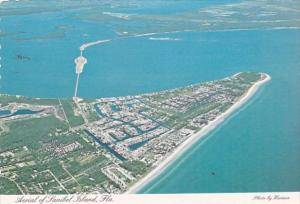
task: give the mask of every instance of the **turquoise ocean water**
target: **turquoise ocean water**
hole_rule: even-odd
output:
[[[183,32],[172,34],[161,34],[154,37],[178,38],[178,41],[161,41],[149,40],[149,36],[124,39],[88,48],[84,54],[89,61],[80,79],[79,96],[91,98],[115,96],[131,95],[168,89],[225,77],[241,71],[258,71],[267,73],[273,78],[245,106],[215,130],[209,134],[176,160],[168,169],[142,189],[139,193],[235,192],[276,191],[300,191],[300,167],[300,105],[300,29],[284,29],[282,30],[255,30],[212,32]],[[38,97],[72,97],[75,83],[74,60],[79,54],[78,48],[82,43],[95,40],[116,38],[117,34],[105,23],[96,23],[65,17],[76,15],[72,13],[50,12],[48,13],[3,17],[1,27],[11,32],[15,31],[23,33],[16,37],[12,35],[1,39],[2,48],[1,52],[2,60],[0,93],[17,94]],[[16,58],[17,54],[30,57],[30,60],[20,60]],[[44,33],[53,34],[48,39]],[[69,25],[65,31],[63,25]],[[41,35],[45,38],[37,38]]]

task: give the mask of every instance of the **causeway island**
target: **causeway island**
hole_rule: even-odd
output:
[[[93,99],[85,99],[80,97],[55,99],[49,99],[33,98],[24,96],[0,95],[0,181],[5,184],[5,189],[0,189],[2,194],[42,194],[109,193],[113,194],[130,193],[136,193],[142,187],[161,172],[193,144],[219,125],[230,115],[248,101],[263,84],[270,80],[270,76],[264,73],[254,72],[241,72],[234,75],[218,80],[196,84],[185,87],[134,96],[129,96]]]

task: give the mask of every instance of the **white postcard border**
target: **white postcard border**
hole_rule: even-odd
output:
[[[271,204],[300,204],[300,192],[275,192],[263,193],[257,192],[259,193],[216,193],[194,194],[134,194],[112,195],[83,194],[65,195],[0,195],[0,204],[57,204],[55,203],[64,204],[87,204],[100,203],[123,204],[131,204],[135,203],[142,204],[213,204],[262,204],[266,203]]]

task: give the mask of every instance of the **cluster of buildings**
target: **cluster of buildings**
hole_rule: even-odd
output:
[[[79,149],[83,147],[82,146],[79,142],[75,141],[70,143],[64,144],[62,144],[56,140],[52,140],[52,141],[45,143],[40,150],[40,151],[44,152],[48,152],[52,153],[50,155],[51,158],[48,159],[55,158],[62,158],[68,154],[68,153]]]
[[[99,120],[89,124],[86,127],[91,133],[103,143],[123,157],[127,160],[137,159],[143,161],[149,165],[154,165],[163,159],[167,154],[171,152],[183,142],[221,114],[237,100],[245,88],[242,84],[236,84],[237,76],[218,81],[210,82],[203,84],[194,85],[184,88],[144,95],[128,97],[110,98],[98,100],[95,104],[97,107],[99,115]]]
[[[84,116],[84,123],[71,128],[48,134],[47,141],[38,141],[39,147],[36,151],[43,156],[43,161],[38,161],[31,155],[26,146],[0,152],[0,176],[6,176],[14,180],[19,176],[14,173],[19,168],[37,165],[36,160],[40,164],[47,164],[54,159],[58,159],[60,167],[52,172],[50,168],[43,171],[36,171],[29,177],[34,181],[40,176],[50,179],[42,182],[30,182],[33,184],[26,186],[26,182],[19,183],[26,192],[44,193],[43,192],[51,193],[63,191],[78,192],[78,186],[87,187],[89,193],[122,193],[151,167],[155,167],[185,141],[233,105],[247,90],[252,84],[242,83],[238,75],[221,80],[189,86],[184,88],[136,96],[105,98],[89,101],[83,100],[75,97],[76,106],[72,107],[75,116]],[[4,107],[0,107],[0,134],[4,131],[9,131],[5,125],[9,121],[19,119],[41,118],[53,115],[63,123],[67,124],[67,118],[63,108],[59,105],[40,105],[21,103],[10,103]],[[79,179],[85,178],[91,168],[95,171],[89,179],[94,179],[97,171],[105,176],[105,181],[98,185],[93,185]],[[138,165],[131,168],[125,165],[128,160],[127,164],[134,161],[142,162],[144,166],[139,174],[134,174],[132,169],[139,168]],[[81,165],[78,171],[70,172],[73,164]],[[97,114],[92,121],[86,119],[92,112]],[[101,155],[104,159],[104,164],[99,164],[97,159]],[[69,138],[57,140],[60,136]],[[78,139],[72,138],[76,132]],[[78,149],[81,154],[76,154]],[[58,174],[62,178],[56,178]]]
[[[101,169],[102,172],[111,180],[116,184],[118,185],[121,190],[126,190],[128,186],[128,183],[135,180],[135,179],[131,174],[131,173],[117,165],[113,164],[112,164]]]

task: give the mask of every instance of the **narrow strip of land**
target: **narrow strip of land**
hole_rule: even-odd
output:
[[[184,152],[188,149],[197,141],[202,138],[214,129],[219,125],[234,112],[249,100],[256,92],[261,86],[271,79],[271,78],[268,74],[264,74],[265,78],[255,83],[237,102],[226,111],[220,115],[210,122],[198,132],[191,136],[178,147],[163,161],[148,174],[128,189],[127,193],[136,193],[148,183],[157,176],[171,164],[175,160]]]

